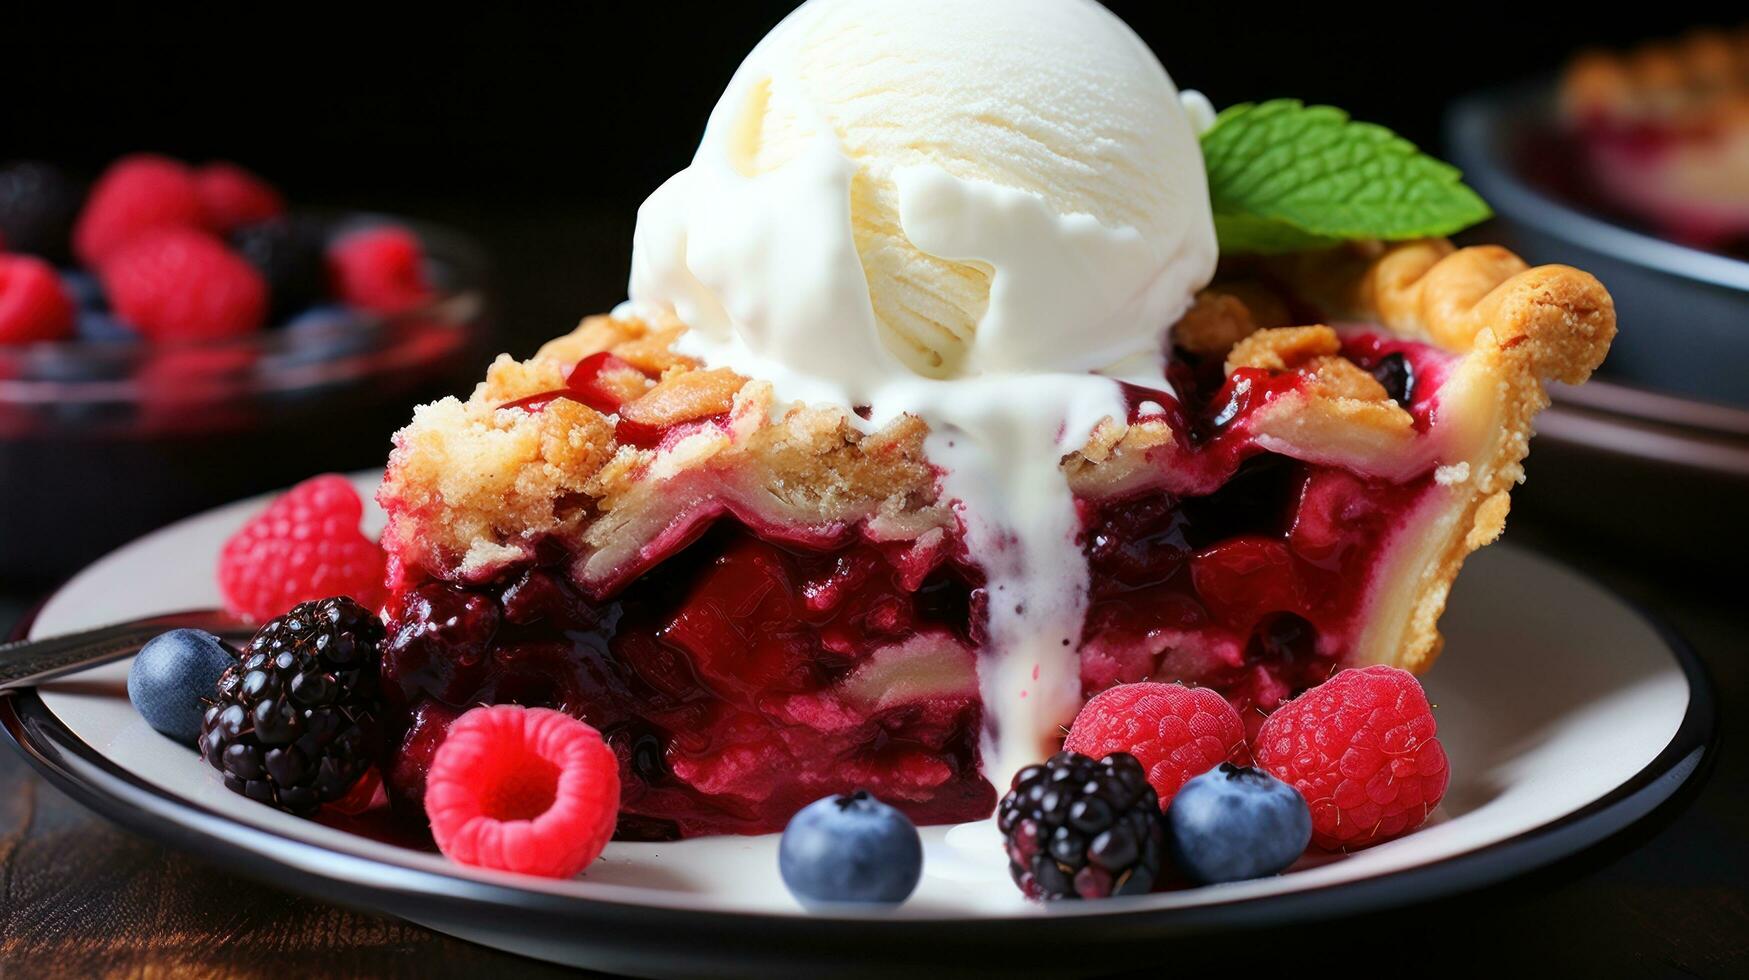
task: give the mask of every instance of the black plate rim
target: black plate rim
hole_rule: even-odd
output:
[[[902,964],[991,968],[1072,963],[1071,955],[1097,945],[1104,967],[1159,954],[1162,942],[1214,934],[1308,923],[1429,901],[1499,884],[1588,850],[1691,797],[1713,762],[1718,720],[1715,688],[1701,659],[1665,619],[1564,564],[1634,611],[1653,629],[1683,672],[1691,693],[1687,710],[1673,738],[1653,760],[1609,794],[1548,824],[1452,857],[1375,877],[1299,892],[1177,908],[1149,908],[1146,898],[1057,905],[1014,916],[910,918],[848,913],[799,916],[639,905],[500,885],[310,844],[231,819],[126,772],[73,734],[31,688],[0,699],[0,726],[34,769],[76,801],[119,825],[242,875],[361,909],[391,914],[466,937],[508,933],[553,959],[651,976],[708,969],[719,974],[767,975],[809,964],[884,976]],[[69,756],[93,769],[90,781],[67,766]],[[685,942],[676,942],[676,916],[684,917]]]

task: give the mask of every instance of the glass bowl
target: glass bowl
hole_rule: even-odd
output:
[[[167,522],[229,500],[289,485],[316,473],[382,465],[392,432],[409,420],[413,404],[453,392],[473,377],[487,319],[486,262],[477,245],[449,229],[382,215],[350,214],[329,219],[335,234],[383,223],[407,228],[421,239],[437,298],[417,311],[383,318],[351,310],[222,342],[195,344],[83,341],[0,347],[0,588],[21,589],[48,586],[118,545]]]

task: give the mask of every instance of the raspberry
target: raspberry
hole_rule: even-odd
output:
[[[214,162],[199,168],[193,175],[206,226],[220,233],[227,233],[240,227],[274,218],[284,213],[284,200],[276,189],[258,176],[239,166],[226,162]]]
[[[16,344],[61,339],[71,334],[74,324],[75,308],[54,269],[42,260],[29,256],[0,254],[0,344]]]
[[[108,256],[144,232],[156,229],[203,226],[205,218],[194,175],[186,165],[165,157],[142,154],[118,159],[95,184],[73,232],[74,252],[84,265],[96,267]]]
[[[557,878],[572,877],[600,855],[616,825],[620,785],[616,757],[593,727],[555,710],[500,705],[476,708],[459,717],[439,747],[427,778],[425,804],[435,842],[447,857],[462,864]]]
[[[221,339],[246,334],[260,327],[267,311],[268,295],[263,277],[250,265],[209,233],[187,228],[157,230],[140,236],[112,253],[99,269],[103,285],[117,314],[150,339],[200,341]]]
[[[1249,763],[1244,726],[1237,712],[1221,695],[1210,689],[1163,683],[1135,683],[1113,687],[1091,699],[1079,713],[1064,744],[1064,749],[1098,759],[1120,751],[1135,756],[1145,769],[1164,811],[1184,783],[1226,761],[1243,767]]]
[[[1444,796],[1449,776],[1446,754],[1436,736],[1436,723],[1421,685],[1407,671],[1382,665],[1345,670],[1276,710],[1263,724],[1254,746],[1258,764],[1300,791],[1312,808],[1314,844],[1329,850],[1354,850],[1393,838],[1420,826]]]
[[[262,622],[301,602],[329,596],[349,596],[367,608],[377,608],[382,598],[384,559],[381,548],[358,529],[363,505],[349,481],[334,473],[307,479],[278,498],[226,542],[219,557],[217,579],[229,611]]]
[[[333,293],[348,304],[377,313],[392,315],[409,311],[429,301],[434,293],[426,278],[422,245],[411,232],[397,227],[378,227],[345,235],[329,248],[328,261]]]

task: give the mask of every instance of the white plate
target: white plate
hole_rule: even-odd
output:
[[[126,661],[66,678],[0,706],[0,719],[36,765],[84,801],[114,818],[259,877],[404,916],[501,948],[598,968],[644,973],[687,972],[703,966],[755,973],[773,962],[845,966],[848,948],[858,969],[878,973],[910,963],[993,965],[990,954],[1035,967],[1097,941],[1106,968],[1175,934],[1340,914],[1447,893],[1505,878],[1594,844],[1658,807],[1701,766],[1712,734],[1711,699],[1694,659],[1670,634],[1622,601],[1564,567],[1503,544],[1472,558],[1445,618],[1446,652],[1425,680],[1451,764],[1452,786],[1432,822],[1411,835],[1355,854],[1308,859],[1282,877],[1101,902],[1030,906],[1010,883],[992,824],[926,829],[925,877],[915,897],[896,913],[808,915],[787,895],[776,872],[775,837],[720,837],[674,843],[616,843],[579,879],[555,882],[460,867],[441,858],[286,815],[228,792],[191,750],[157,735],[133,712],[125,696]],[[221,542],[264,502],[234,504],[170,527],[111,554],[68,583],[41,609],[30,634],[42,637],[157,612],[219,604],[211,569]],[[355,478],[368,500],[376,475]],[[383,516],[372,507],[366,521],[376,530]],[[689,943],[671,941],[683,922]]]

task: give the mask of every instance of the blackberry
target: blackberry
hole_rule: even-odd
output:
[[[256,800],[302,816],[346,795],[373,764],[380,749],[382,704],[379,693],[380,648],[386,632],[378,618],[351,598],[339,597],[303,603],[263,626],[217,683],[217,698],[204,713],[199,744],[203,759],[223,773],[227,788]]]
[[[264,278],[269,288],[271,308],[269,321],[278,325],[306,308],[327,301],[328,289],[325,256],[326,231],[321,223],[310,218],[286,217],[253,224],[239,229],[231,236],[233,246]]]
[[[1043,764],[1021,769],[998,809],[998,828],[1005,837],[1012,878],[1028,898],[1050,900],[1146,894],[1151,891],[1160,871],[1164,842],[1158,799],[1140,763],[1128,753],[1115,753],[1100,760],[1065,750]]]
[[[0,249],[32,254],[56,263],[65,262],[69,257],[71,232],[84,196],[79,185],[55,167],[38,162],[15,162],[0,168]]]

